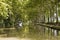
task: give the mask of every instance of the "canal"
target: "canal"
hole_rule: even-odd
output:
[[[0,36],[2,39],[0,40],[3,40],[5,38],[7,40],[8,39],[9,40],[9,38],[12,40],[12,36],[14,39],[19,38],[18,40],[24,40],[22,39],[29,40],[60,40],[60,30],[58,35],[54,35],[57,34],[53,32],[55,31],[51,30],[51,28],[45,27],[41,25],[36,25],[34,26],[29,26],[29,31],[27,32],[23,31],[26,30],[22,28],[21,30],[17,30],[14,28],[7,29],[7,28],[3,30],[2,28],[0,31]]]

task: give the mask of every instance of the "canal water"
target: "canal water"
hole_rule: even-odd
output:
[[[8,38],[8,39],[12,37],[16,37],[17,39],[17,37],[21,39],[20,40],[26,39],[27,37],[27,40],[60,40],[60,35],[55,36],[54,35],[53,30],[52,32],[50,28],[48,31],[48,28],[43,29],[45,28],[41,26],[36,26],[36,25],[33,27],[29,27],[29,32],[25,33],[24,30],[25,29],[19,30],[15,30],[17,29],[11,30],[9,30],[5,32],[6,31],[2,31],[2,33],[0,33],[0,37],[7,38]],[[60,32],[58,33],[60,34]],[[3,33],[4,32],[6,33]]]

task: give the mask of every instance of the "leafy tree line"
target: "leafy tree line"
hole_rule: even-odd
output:
[[[25,24],[23,25],[27,27],[25,28],[29,27],[28,28],[30,27],[26,26],[27,24],[30,25],[30,24],[33,25],[36,23],[45,22],[54,22],[55,20],[54,15],[56,12],[56,22],[58,22],[58,16],[60,16],[59,12],[60,14],[59,9],[60,11],[59,7],[60,9],[60,1],[58,0],[1,0],[0,3],[0,27],[15,27],[18,21],[21,21]]]

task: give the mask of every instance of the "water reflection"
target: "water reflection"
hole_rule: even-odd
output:
[[[47,30],[49,29],[47,28],[42,27],[44,26],[36,25],[30,25],[29,28],[29,32],[27,33],[22,32],[25,30],[21,29],[23,30],[20,30],[20,32],[16,31],[16,29],[12,30],[9,30],[9,34],[8,32],[3,35],[2,37],[14,37],[25,38],[30,38],[32,40],[60,40],[60,35],[56,36],[55,37],[52,31],[51,32],[52,29]],[[56,30],[55,31],[56,33]],[[2,34],[1,33],[1,35],[2,35]],[[8,35],[9,36],[7,36],[7,35]]]

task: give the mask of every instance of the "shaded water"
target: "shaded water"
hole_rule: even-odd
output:
[[[48,31],[47,27],[45,31],[44,28],[42,26],[37,26],[34,29],[33,28],[29,28],[29,32],[27,33],[24,32],[23,30],[16,30],[15,28],[14,30],[9,30],[7,31],[5,30],[5,31],[2,31],[2,33],[0,35],[1,37],[7,37],[8,38],[8,37],[17,37],[20,38],[20,40],[21,40],[22,37],[22,40],[24,39],[27,38],[27,40],[28,40],[28,37],[30,40],[60,40],[60,35],[57,36],[54,36],[53,32],[51,32],[50,30]],[[4,34],[3,32],[5,32]],[[32,30],[33,29],[33,30]]]

